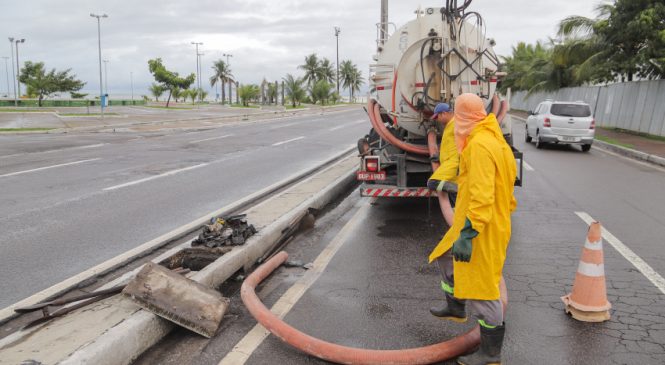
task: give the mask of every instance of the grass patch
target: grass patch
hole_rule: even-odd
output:
[[[101,113],[58,113],[59,116],[69,116],[76,117],[95,116],[101,116]],[[109,115],[116,116],[120,114],[112,112],[110,113],[104,113],[105,116]]]
[[[173,109],[182,110],[190,110],[194,109],[193,107],[189,107],[173,106],[168,107],[164,106],[144,106],[148,108],[160,109],[175,110]]]
[[[17,132],[36,131],[46,131],[56,129],[54,128],[0,128],[0,132]]]
[[[616,145],[627,148],[633,149],[635,147],[631,144],[623,143],[615,139],[603,136],[597,135],[596,134],[595,138],[601,141],[611,144]]]
[[[298,105],[294,107],[292,106],[294,105],[287,105],[284,107],[288,110],[293,109],[305,109],[306,107],[302,105]]]
[[[235,103],[231,105],[231,107],[238,108],[244,108],[259,109],[260,107],[261,106],[255,105],[253,105],[245,106],[241,104],[235,104]]]
[[[652,140],[663,142],[665,142],[665,136],[655,135],[650,134],[642,132],[637,132],[635,131],[618,128],[608,127],[601,127],[602,129],[619,133],[622,133],[636,136],[641,137]]]
[[[54,112],[54,110],[47,109],[45,110],[25,109],[9,108],[0,108],[0,112],[15,113],[37,113]]]

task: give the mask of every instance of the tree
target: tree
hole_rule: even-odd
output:
[[[38,104],[41,108],[43,99],[47,98],[52,94],[58,92],[74,92],[80,90],[85,84],[83,81],[77,80],[75,75],[70,74],[71,69],[59,72],[53,69],[46,73],[44,62],[39,62],[35,63],[27,61],[21,71],[19,81],[27,86],[27,88],[37,95],[38,99]]]
[[[202,89],[197,89],[197,92],[200,100],[202,101],[208,96],[208,92]]]
[[[171,92],[169,97],[173,97],[175,102],[177,103],[180,98],[185,98],[186,96],[187,89],[184,90],[177,87],[174,87],[168,90]],[[167,108],[168,106],[168,100],[167,102]]]
[[[314,53],[305,57],[305,63],[297,68],[304,70],[305,74],[303,78],[308,87],[314,84],[318,80],[319,68],[319,63],[317,55]]]
[[[267,89],[266,93],[267,95],[268,103],[271,104],[274,102],[277,103],[277,99],[278,89],[276,84],[272,83],[268,83],[267,85]]]
[[[364,79],[362,76],[362,72],[358,69],[356,65],[349,60],[340,63],[340,75],[342,87],[349,89],[349,99],[352,103],[356,92],[360,91],[360,87],[364,83]]]
[[[317,75],[317,80],[324,80],[329,83],[335,83],[335,71],[332,64],[330,60],[325,57],[318,65],[316,73]]]
[[[221,96],[222,104],[226,103],[225,102],[225,84],[234,82],[232,71],[227,63],[220,59],[214,62],[212,68],[214,73],[210,80],[210,84],[213,88],[219,81],[221,85]]]
[[[242,106],[249,106],[249,101],[258,98],[260,94],[260,90],[258,85],[251,84],[249,85],[245,85],[241,86],[238,90],[238,94],[242,102]]]
[[[85,98],[88,94],[86,93],[70,92],[70,95],[72,99],[81,99]]]
[[[328,81],[323,80],[319,80],[314,85],[311,90],[310,95],[313,102],[315,104],[320,100],[324,106],[325,102],[330,98],[332,85],[327,82]]]
[[[189,89],[183,91],[183,98],[185,99],[189,98],[192,100],[192,104],[195,104],[196,100],[198,96],[198,92],[197,89]]]
[[[161,85],[160,85],[153,83],[149,88],[149,90],[151,93],[154,98],[155,96],[155,101],[158,102],[159,97],[161,97],[166,89]]]
[[[285,94],[291,102],[294,109],[306,96],[306,92],[303,86],[304,80],[300,78],[294,78],[292,74],[287,74],[287,76],[283,79],[284,81]]]
[[[175,72],[167,70],[163,64],[161,58],[148,60],[149,70],[157,82],[166,89],[169,90],[169,94],[166,106],[168,108],[172,94],[175,89],[187,89],[194,83],[196,75],[192,73],[188,76],[184,78],[179,76],[179,74]]]

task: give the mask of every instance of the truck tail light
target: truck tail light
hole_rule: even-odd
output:
[[[364,158],[365,166],[365,171],[372,172],[378,172],[380,167],[379,158],[378,156],[368,156]]]
[[[544,122],[543,126],[548,128],[551,127],[551,122],[550,118],[544,118]]]
[[[593,130],[595,129],[595,125],[596,123],[594,118],[592,121],[589,129]]]

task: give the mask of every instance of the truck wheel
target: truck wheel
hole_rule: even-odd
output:
[[[581,147],[582,151],[584,152],[588,152],[591,148],[591,144],[583,144]]]

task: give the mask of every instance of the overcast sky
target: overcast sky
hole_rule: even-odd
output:
[[[341,27],[340,42],[340,60],[350,59],[359,66],[365,76],[375,48],[376,24],[379,20],[380,0],[291,0],[269,1],[245,0],[200,0],[196,1],[150,0],[125,1],[71,0],[48,1],[44,0],[0,0],[0,33],[5,41],[0,44],[0,56],[9,56],[10,46],[7,37],[26,38],[19,48],[20,61],[44,61],[48,68],[70,68],[87,84],[83,90],[96,94],[99,87],[96,19],[89,16],[90,12],[110,15],[102,21],[102,57],[108,60],[109,94],[130,94],[130,72],[134,72],[134,95],[148,94],[147,88],[153,80],[148,71],[147,60],[161,56],[167,67],[183,74],[195,72],[196,56],[192,41],[203,42],[202,79],[208,88],[212,61],[221,58],[223,53],[233,54],[230,62],[234,76],[242,83],[259,83],[262,79],[279,80],[287,73],[302,74],[297,68],[307,54],[314,53],[335,60],[334,25]],[[557,22],[569,15],[594,16],[593,9],[599,0],[503,0],[475,0],[469,9],[481,12],[487,24],[488,36],[497,40],[495,50],[502,55],[510,54],[511,47],[520,41],[533,42],[554,36]],[[414,11],[420,3],[423,7],[441,7],[444,1],[389,0],[389,19],[399,26],[415,17]],[[4,94],[6,87],[4,65],[0,65],[0,93]]]

